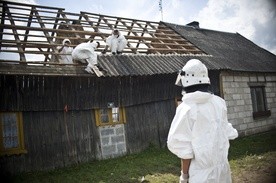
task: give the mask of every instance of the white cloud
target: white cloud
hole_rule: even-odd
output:
[[[159,20],[158,14],[159,16],[159,11],[158,1],[152,2],[147,1],[149,0],[130,1],[119,0],[118,3],[119,4],[123,5],[123,10],[122,7],[118,8],[118,7],[113,10],[114,14],[121,17],[137,19],[144,20],[159,21],[160,19]],[[158,16],[158,19],[155,18],[157,18]]]
[[[179,8],[181,2],[179,1],[181,0],[172,0],[172,5],[173,9]]]
[[[251,40],[255,43],[265,48],[270,50],[275,53],[276,43],[275,36],[275,32],[270,29],[275,30],[276,24],[275,21],[275,11],[268,11],[271,7],[271,3],[269,1],[257,0],[254,1],[250,0],[242,0],[238,1],[234,0],[209,0],[206,7],[203,8],[194,18],[200,22],[200,26],[203,28],[222,31],[231,32],[237,32],[247,38]],[[264,41],[264,36],[267,36],[266,41]],[[270,24],[274,24],[275,26],[269,25]]]

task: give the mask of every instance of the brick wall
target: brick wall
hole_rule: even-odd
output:
[[[248,135],[266,131],[276,128],[276,74],[246,73],[223,72],[221,79],[223,89],[222,90],[222,94],[226,102],[228,109],[228,119],[239,132],[240,136]],[[268,108],[271,112],[271,116],[267,117],[263,117],[255,119],[253,119],[253,110],[250,89],[248,84],[253,82],[256,83],[261,83],[265,84],[265,90],[267,99],[267,104]]]
[[[101,159],[105,159],[110,158],[121,156],[125,154],[126,154],[126,146],[124,125],[120,124],[119,125],[99,127],[100,142],[101,146],[100,145],[101,153]]]

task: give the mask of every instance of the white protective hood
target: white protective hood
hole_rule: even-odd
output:
[[[69,41],[71,45],[71,41],[70,40],[66,38],[66,40],[65,38],[62,42],[63,45],[65,45],[65,42]]]
[[[170,131],[169,132],[167,145],[170,151],[182,159],[192,159],[189,171],[189,182],[192,183],[204,182],[221,183],[226,183],[231,182],[231,176],[227,156],[228,156],[229,140],[237,137],[238,133],[227,120],[227,111],[225,101],[219,97],[209,93],[197,91],[192,93],[185,94],[182,99],[183,102],[177,107],[176,113],[171,125]]]
[[[113,34],[109,36],[106,41],[106,44],[111,47],[113,42],[114,42],[115,40],[117,45],[118,43],[126,45],[127,44],[127,40],[125,38],[121,33],[120,31],[119,34],[120,35],[115,35],[112,33]]]
[[[85,42],[87,43],[82,43],[76,46],[73,51],[72,54],[73,59],[78,60],[86,60],[90,65],[94,65],[97,64],[97,54],[95,53],[95,49],[96,49],[98,44],[94,42]]]

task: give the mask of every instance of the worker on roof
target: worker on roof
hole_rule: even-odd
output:
[[[73,20],[71,26],[71,27],[73,31],[78,31],[79,32],[76,32],[74,32],[73,37],[76,37],[72,40],[72,44],[75,45],[77,45],[83,42],[83,39],[85,39],[85,34],[79,33],[80,30],[81,31],[84,31],[82,24],[81,26],[81,21],[79,20]]]
[[[65,38],[69,38],[73,36],[71,32],[68,31],[71,30],[68,23],[67,23],[63,21],[61,22],[60,23],[56,32],[56,37],[55,42],[58,44],[62,44],[63,39]],[[62,32],[65,30],[67,32]]]
[[[181,104],[178,106],[170,128],[167,141],[168,149],[180,158],[181,158],[181,170],[180,183],[200,183],[198,182],[207,183],[231,183],[231,174],[228,159],[229,140],[237,138],[238,134],[237,132],[228,121],[227,116],[227,110],[225,102],[223,99],[210,93],[208,89],[210,85],[210,80],[208,76],[208,71],[205,65],[200,60],[194,59],[190,59],[180,72],[177,78],[176,84],[183,87],[184,93]]]
[[[91,38],[88,42],[84,43],[82,43],[76,46],[73,51],[72,54],[73,59],[82,63],[88,63],[87,67],[85,69],[86,72],[90,73],[94,73],[99,77],[103,75],[102,70],[102,68],[98,66],[97,58],[97,54],[95,53],[95,49],[97,49],[100,45],[100,43],[98,42],[93,42],[93,40]]]
[[[62,42],[62,46],[58,46],[57,49],[60,54],[59,57],[59,63],[66,64],[73,64],[72,57],[71,52],[72,54],[73,48],[70,46],[71,42],[69,39],[64,39]]]
[[[125,37],[116,29],[114,31],[113,29],[112,35],[109,36],[106,40],[106,44],[107,44],[105,48],[102,52],[104,54],[105,54],[109,46],[110,48],[110,49],[113,55],[120,54],[122,54],[123,49],[126,47],[127,43],[127,41]]]

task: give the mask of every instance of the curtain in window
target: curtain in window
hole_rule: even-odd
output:
[[[3,140],[3,144],[5,149],[16,148],[19,146],[18,128],[17,122],[17,118],[16,114],[12,113],[2,114],[2,120]]]

